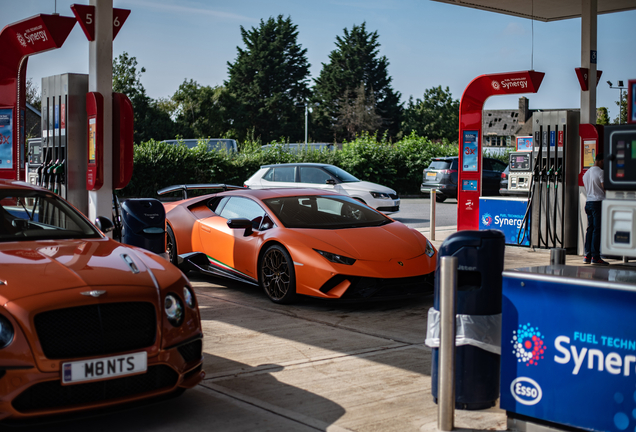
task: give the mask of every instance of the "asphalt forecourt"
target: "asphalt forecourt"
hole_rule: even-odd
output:
[[[436,430],[438,409],[431,396],[431,350],[424,345],[428,309],[433,305],[433,294],[416,299],[361,303],[340,303],[302,299],[298,304],[281,306],[272,303],[259,288],[189,273],[198,298],[204,333],[204,369],[207,377],[200,385],[176,398],[146,405],[29,428],[20,427],[14,430],[79,431],[237,431],[241,430],[302,431],[328,430],[333,431],[405,431]],[[505,412],[494,408],[486,411],[456,411],[455,428],[505,430]]]

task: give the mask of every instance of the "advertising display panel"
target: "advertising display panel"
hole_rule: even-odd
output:
[[[463,131],[462,151],[463,157],[462,166],[462,170],[466,172],[477,172],[479,167],[478,155],[481,156],[478,152],[478,131]]]
[[[633,324],[636,319],[636,272],[632,270],[579,266],[545,266],[503,272],[500,408],[509,412],[509,416],[516,414],[582,429],[604,431],[634,431],[636,426],[636,328]]]
[[[533,141],[533,140],[532,136],[526,136],[522,137],[517,137],[516,140],[516,151],[532,151]]]
[[[505,236],[505,244],[529,246],[530,238],[528,231],[529,223],[525,224],[524,219],[528,206],[528,198],[504,198],[496,197],[494,198],[480,198],[479,203],[479,230],[485,230],[496,229],[502,231]]]
[[[0,168],[13,168],[13,163],[13,109],[9,108],[0,109]]]

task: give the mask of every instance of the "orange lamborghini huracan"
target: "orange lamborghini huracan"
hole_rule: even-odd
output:
[[[381,213],[350,197],[317,189],[265,189],[257,190],[219,185],[168,186],[158,194],[180,191],[187,197],[187,190],[202,187],[228,189],[218,193],[165,203],[168,236],[167,247],[171,261],[185,271],[194,270],[207,274],[226,277],[260,286],[274,303],[291,303],[298,294],[325,299],[363,299],[373,297],[398,297],[432,292],[436,265],[436,249],[421,233],[389,218]]]
[[[202,331],[195,293],[183,273],[163,258],[150,252],[118,243],[108,238],[67,202],[47,190],[20,182],[0,181],[0,421],[22,421],[35,416],[46,416],[112,406],[164,395],[176,394],[202,381]],[[98,217],[98,224],[105,233],[113,228],[112,221]]]

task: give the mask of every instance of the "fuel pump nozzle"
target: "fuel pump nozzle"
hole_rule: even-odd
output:
[[[65,160],[63,160],[53,168],[53,174],[54,178],[53,183],[53,191],[54,193],[59,195],[60,191],[60,186],[63,182],[64,168]]]
[[[59,162],[59,159],[52,163],[47,167],[47,184],[46,188],[50,191],[53,191],[54,187],[54,171],[57,166]]]

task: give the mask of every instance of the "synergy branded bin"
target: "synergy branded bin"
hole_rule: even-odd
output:
[[[165,210],[160,200],[145,198],[129,199],[121,203],[121,215],[123,231],[122,236],[122,243],[144,248],[158,254],[165,254],[166,250],[165,230],[166,224],[166,219]]]
[[[460,231],[448,237],[440,247],[438,252],[438,272],[440,258],[444,256],[454,256],[458,258],[457,290],[456,297],[456,315],[455,408],[469,410],[486,409],[495,405],[499,395],[500,348],[502,283],[505,241],[505,235],[500,230],[482,230],[480,231]],[[429,321],[426,344],[433,347],[432,364],[432,393],[436,403],[438,392],[438,370],[439,338],[435,343],[435,316],[439,314],[440,292],[438,273],[435,280],[434,308],[429,311]]]

